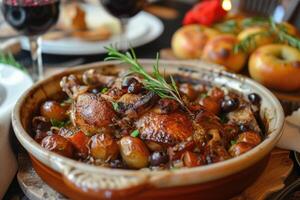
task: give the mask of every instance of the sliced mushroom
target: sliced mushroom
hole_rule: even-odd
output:
[[[66,92],[66,93],[70,98],[75,99],[81,94],[82,94],[88,91],[89,87],[84,85],[83,84],[82,86],[80,81],[75,75],[71,74],[71,75],[63,77],[61,81],[60,80],[60,85],[62,89],[62,91]]]
[[[254,113],[251,108],[251,107],[248,103],[244,103],[243,101],[243,104],[239,106],[239,108],[227,114],[227,118],[229,119],[228,123],[238,125],[242,124],[248,127],[249,127],[249,129],[254,131],[258,133],[261,133],[261,129],[260,129],[256,119]]]
[[[98,86],[106,86],[110,84],[117,79],[115,78],[117,77],[113,76],[104,75],[102,74],[95,71],[97,70],[94,69],[90,69],[83,73],[82,78],[83,82],[87,85]]]
[[[128,105],[125,113],[128,117],[132,118],[136,118],[141,115],[153,107],[159,98],[154,92],[148,92],[148,93],[144,95],[137,101],[133,104]]]

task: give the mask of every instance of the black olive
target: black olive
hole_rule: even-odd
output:
[[[163,152],[154,152],[150,157],[150,164],[153,166],[159,166],[159,165],[167,163],[169,160],[169,158],[167,154]]]
[[[33,120],[33,123],[32,121],[34,131],[38,131],[36,130],[47,132],[45,131],[49,131],[51,127],[51,125],[50,121],[48,121],[45,117],[39,116],[37,118],[36,116]]]
[[[96,94],[100,93],[102,91],[98,88],[95,88],[91,90],[91,93]]]
[[[129,93],[136,94],[140,93],[140,92],[142,88],[142,84],[138,82],[134,82],[132,83],[131,83],[127,89],[128,94]]]
[[[125,77],[123,81],[122,82],[122,89],[126,89],[133,83],[139,83],[138,80],[133,77]]]
[[[239,125],[239,129],[241,132],[245,132],[250,130],[249,126],[245,124],[241,124]]]
[[[221,104],[221,108],[223,112],[230,112],[236,109],[237,107],[238,109],[239,104],[239,100],[236,98],[230,98],[232,99],[227,99],[223,100]]]
[[[124,168],[125,167],[123,162],[121,160],[117,159],[116,160],[112,160],[110,163],[110,167],[113,168]]]
[[[255,105],[259,105],[261,101],[261,98],[258,94],[254,93],[250,93],[248,96],[249,101],[253,104]]]

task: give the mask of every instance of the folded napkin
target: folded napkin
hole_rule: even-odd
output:
[[[6,110],[0,112],[0,157],[1,161],[0,168],[0,199],[2,199],[17,170],[17,161],[15,156],[10,146],[9,138],[10,138],[9,134],[10,122],[11,108],[4,109]]]
[[[277,146],[284,149],[293,150],[299,152],[300,152],[300,109],[297,111],[296,111],[290,116],[286,118],[286,122],[285,122],[283,134],[278,143]]]
[[[10,135],[10,126],[11,112],[14,106],[18,99],[26,89],[32,85],[32,81],[28,75],[16,68],[9,65],[0,64],[0,161],[0,199],[2,199],[15,174],[17,170],[17,163],[16,158],[11,148],[10,139],[13,135]]]

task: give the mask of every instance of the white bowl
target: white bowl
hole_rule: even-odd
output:
[[[17,162],[14,154],[11,148],[9,139],[10,117],[12,109],[18,99],[24,91],[32,85],[32,81],[30,77],[26,74],[20,70],[10,65],[0,64],[0,158],[1,162],[0,167],[0,200],[5,193],[15,174],[17,169]]]

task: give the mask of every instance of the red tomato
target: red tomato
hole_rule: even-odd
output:
[[[71,142],[77,151],[80,157],[86,157],[88,154],[88,149],[87,145],[90,138],[89,137],[85,135],[83,131],[79,131],[69,137],[70,142]]]
[[[188,167],[193,167],[201,165],[200,159],[198,158],[197,154],[194,153],[189,151],[186,151],[183,155],[183,161],[185,166]]]
[[[202,105],[209,111],[217,115],[220,111],[220,103],[211,97],[205,97],[202,101]]]

